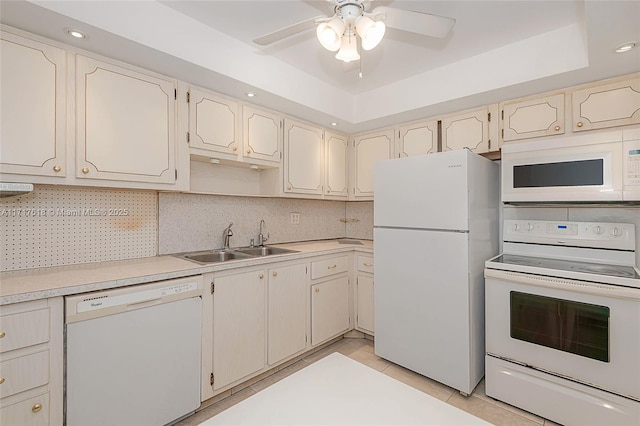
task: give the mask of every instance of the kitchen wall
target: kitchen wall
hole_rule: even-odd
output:
[[[230,241],[231,246],[247,246],[252,238],[257,242],[260,220],[264,218],[266,225],[263,234],[270,234],[268,244],[344,237],[372,239],[372,203],[350,203],[339,201],[330,201],[275,198],[221,196],[173,193],[159,193],[159,254],[163,254],[219,248],[223,246],[223,230],[231,222],[235,223],[232,228],[234,234]],[[300,213],[300,224],[290,224],[290,213]]]
[[[4,271],[155,256],[157,252],[157,193],[153,191],[122,190],[36,185],[35,190],[28,194],[0,199],[0,270]]]
[[[631,223],[635,225],[636,235],[636,265],[640,265],[640,207],[524,207],[504,206],[503,211],[503,219],[517,219],[524,220],[528,219],[539,220],[564,221],[575,221],[625,223]]]

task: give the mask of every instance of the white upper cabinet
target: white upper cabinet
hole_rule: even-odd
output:
[[[267,164],[278,166],[281,161],[281,146],[280,142],[282,138],[282,116],[245,105],[243,108],[243,131],[244,147],[243,156],[247,158],[256,159]]]
[[[438,134],[437,121],[428,121],[426,122],[420,122],[407,125],[400,127],[399,132],[399,157],[407,157],[419,155],[429,154],[437,152],[437,138]]]
[[[497,105],[492,105],[450,116],[444,117],[441,122],[442,144],[442,151],[447,151],[467,148],[473,152],[478,153],[485,153],[492,150],[491,140],[497,140],[497,126],[493,124],[497,122]]]
[[[394,129],[387,129],[378,132],[361,135],[354,137],[354,145],[352,169],[353,177],[353,197],[356,199],[372,199],[374,192],[373,184],[374,178],[374,166],[377,161],[394,158]]]
[[[511,101],[500,104],[502,123],[502,135],[503,141],[507,141],[546,136],[565,134],[564,93],[556,94],[532,99]]]
[[[67,172],[65,155],[66,131],[66,51],[3,31],[1,37],[0,85],[1,89],[0,126],[0,172],[12,174],[65,177]],[[58,183],[55,179],[51,179],[50,183]]]
[[[78,55],[76,59],[76,84],[77,164],[76,177],[125,181],[173,184],[176,178],[175,157],[176,124],[175,107],[176,80],[136,71]]]
[[[624,80],[608,84],[592,86],[580,90],[576,90],[571,93],[573,130],[574,132],[640,123],[640,74],[635,74]]]
[[[190,147],[218,153],[237,155],[241,147],[239,107],[237,102],[214,94],[208,91],[192,87],[189,93],[189,143]]]
[[[287,118],[284,125],[284,193],[323,195],[323,165],[324,135],[322,129],[301,123]]]
[[[325,133],[325,192],[324,197],[328,199],[347,199],[348,195],[348,139],[346,136],[327,131]]]

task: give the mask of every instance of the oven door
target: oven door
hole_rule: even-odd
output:
[[[509,360],[640,401],[640,293],[638,289],[505,271],[485,269],[486,307],[486,349],[488,354]]]
[[[531,150],[503,149],[502,162],[502,196],[504,202],[567,202],[571,201],[584,202],[623,201],[622,162],[622,143],[618,142],[590,144],[582,146],[551,146],[546,149],[541,149],[537,146]]]

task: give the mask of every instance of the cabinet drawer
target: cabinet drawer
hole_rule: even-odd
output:
[[[0,365],[0,382],[0,398],[8,396],[47,384],[49,380],[49,350],[1,362]]]
[[[0,353],[45,342],[49,341],[49,309],[41,309],[37,310],[9,315],[0,316]]]
[[[369,256],[358,256],[358,271],[373,273],[374,261],[373,257]]]
[[[8,426],[20,425],[21,426],[43,426],[49,424],[49,393],[48,393],[23,401],[16,403],[0,409],[0,424]]]
[[[311,263],[311,279],[316,279],[348,271],[348,256],[343,256],[325,260],[315,261]]]

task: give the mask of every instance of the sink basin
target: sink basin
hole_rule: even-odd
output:
[[[240,253],[247,254],[253,256],[265,256],[282,254],[291,253],[296,253],[299,251],[287,249],[265,246],[263,247],[251,247],[235,249],[235,251]]]
[[[250,254],[240,253],[232,251],[226,251],[219,250],[215,251],[193,254],[189,254],[182,257],[200,263],[208,264],[209,263],[215,263],[238,259],[245,259],[253,257]]]

